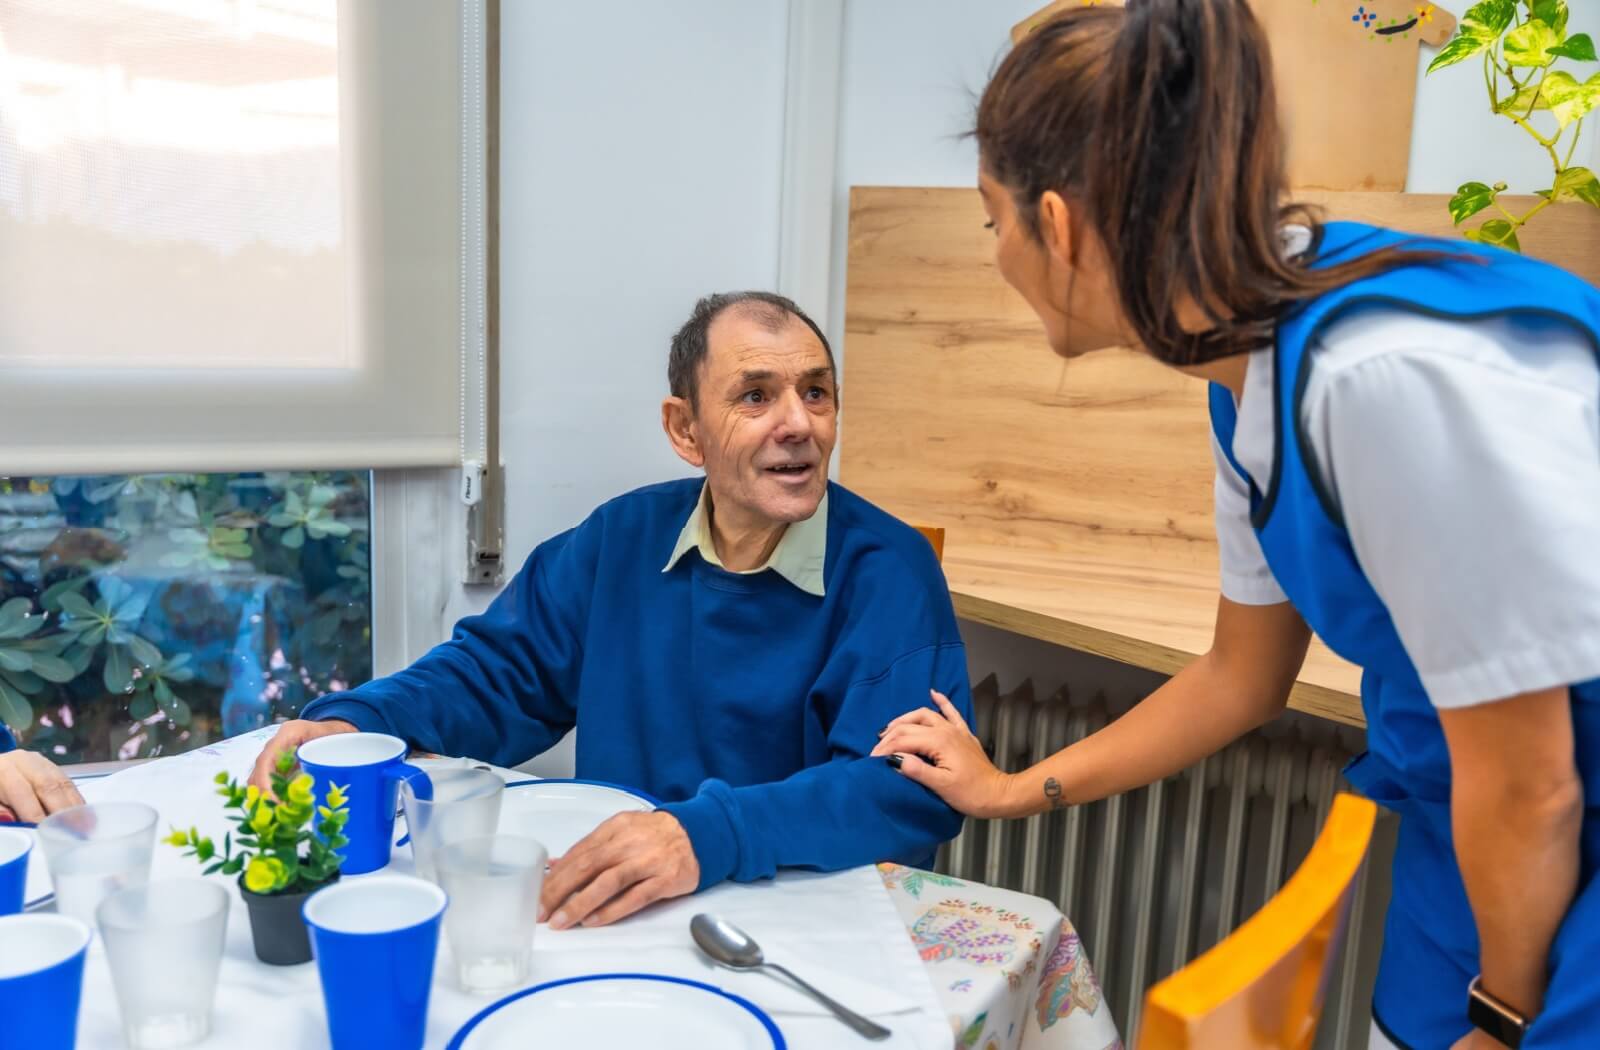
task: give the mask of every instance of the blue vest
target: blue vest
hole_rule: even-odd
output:
[[[1329,324],[1367,309],[1398,309],[1462,321],[1509,315],[1554,319],[1580,330],[1600,349],[1600,291],[1562,270],[1512,253],[1455,241],[1431,241],[1358,224],[1332,223],[1321,229],[1314,266],[1326,266],[1394,245],[1449,251],[1459,259],[1410,265],[1352,283],[1294,308],[1278,324],[1275,351],[1275,451],[1271,476],[1261,484],[1250,478],[1231,455],[1236,411],[1230,391],[1213,385],[1210,402],[1213,431],[1233,467],[1249,483],[1253,526],[1274,576],[1301,615],[1333,651],[1361,667],[1368,750],[1345,771],[1354,787],[1402,816],[1393,869],[1393,890],[1373,1011],[1379,1023],[1397,1044],[1420,1050],[1445,1050],[1468,1030],[1466,985],[1479,970],[1476,928],[1452,847],[1449,801],[1452,771],[1440,723],[1384,604],[1365,576],[1303,433],[1300,408],[1318,336]],[[1571,684],[1577,762],[1586,797],[1579,892],[1554,942],[1546,1003],[1524,1044],[1525,1049],[1600,1047],[1600,846],[1600,681]]]

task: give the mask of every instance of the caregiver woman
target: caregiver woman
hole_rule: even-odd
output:
[[[1044,24],[1010,53],[983,94],[977,118],[981,193],[996,236],[997,268],[1041,317],[1053,351],[1068,359],[1113,345],[1137,345],[1166,365],[1211,384],[1221,589],[1212,648],[1112,725],[1015,776],[998,772],[955,711],[942,701],[892,722],[876,752],[969,815],[1017,817],[1121,793],[1179,771],[1282,712],[1314,628],[1334,650],[1361,666],[1369,751],[1347,770],[1357,788],[1402,815],[1375,1007],[1374,1046],[1498,1048],[1469,1018],[1469,985],[1527,1022],[1504,1037],[1527,1048],[1600,1047],[1600,1040],[1600,602],[1600,376],[1596,364],[1600,293],[1565,272],[1505,252],[1340,223],[1320,225],[1304,210],[1284,207],[1284,172],[1267,43],[1243,0],[1131,0],[1127,8],[1076,8]]]

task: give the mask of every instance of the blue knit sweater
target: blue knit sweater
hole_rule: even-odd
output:
[[[692,551],[667,572],[662,571],[699,494],[699,480],[682,480],[648,487],[607,502],[578,527],[541,544],[486,613],[459,622],[453,636],[402,672],[308,704],[303,717],[344,719],[365,730],[393,733],[420,749],[514,765],[541,753],[577,726],[577,776],[635,787],[662,799],[688,832],[701,869],[701,888],[729,878],[746,881],[772,876],[780,866],[834,870],[882,860],[926,864],[938,844],[957,833],[962,819],[938,798],[868,755],[889,719],[928,703],[930,687],[945,692],[969,719],[972,713],[965,654],[942,572],[928,544],[917,532],[839,486],[831,486],[823,599],[801,591],[772,571],[743,576],[714,568]]]

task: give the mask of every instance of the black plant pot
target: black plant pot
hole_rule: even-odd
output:
[[[302,915],[302,907],[309,894],[339,881],[340,873],[336,871],[331,878],[313,889],[294,893],[258,894],[246,889],[241,875],[238,884],[248,909],[254,947],[258,960],[271,965],[295,965],[311,961],[312,955],[307,928]]]

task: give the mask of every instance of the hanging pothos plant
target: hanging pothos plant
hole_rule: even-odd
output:
[[[1538,191],[1539,201],[1518,215],[1500,201],[1507,183],[1469,182],[1461,186],[1448,205],[1456,226],[1492,208],[1498,214],[1463,232],[1470,239],[1520,251],[1519,230],[1535,215],[1553,204],[1579,202],[1600,208],[1600,180],[1590,168],[1572,163],[1584,118],[1600,103],[1600,72],[1581,80],[1558,62],[1595,62],[1598,54],[1589,34],[1567,32],[1569,12],[1567,0],[1482,0],[1461,16],[1457,32],[1427,68],[1429,72],[1479,57],[1492,111],[1519,125],[1548,155],[1554,171],[1551,187]]]

